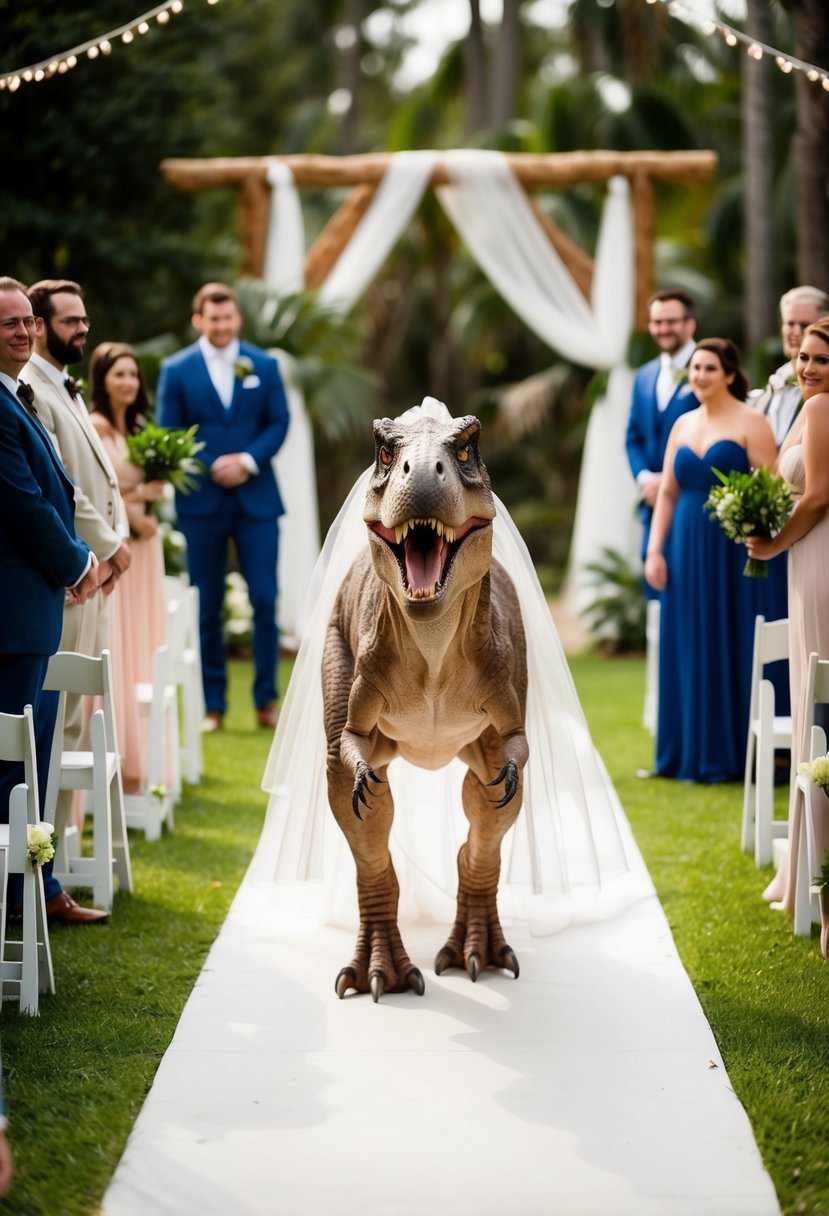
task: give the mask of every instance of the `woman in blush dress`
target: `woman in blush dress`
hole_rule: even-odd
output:
[[[704,511],[704,502],[718,481],[714,469],[726,473],[776,464],[774,435],[765,417],[746,405],[747,383],[735,345],[727,339],[711,338],[699,342],[689,365],[689,384],[701,405],[678,419],[670,433],[645,564],[646,579],[662,596],[659,660],[659,707],[656,744],[656,775],[707,783],[741,779],[745,763],[755,615],[762,613],[768,620],[786,616],[784,574],[780,565],[770,567],[767,580],[743,576],[747,552],[725,537],[716,521]],[[778,695],[787,695],[783,673],[777,675]]]
[[[164,557],[158,520],[148,507],[164,493],[163,482],[144,482],[142,471],[127,460],[126,436],[143,429],[149,407],[146,388],[135,353],[127,344],[103,343],[94,350],[90,363],[91,419],[115,468],[131,531],[132,563],[126,577],[117,584],[111,598],[111,644],[116,718],[122,762],[122,772],[125,794],[139,793],[146,787],[146,728],[142,722],[134,690],[137,682],[151,682],[155,650],[165,642],[167,616],[164,583]]]
[[[815,652],[822,658],[829,658],[829,317],[822,318],[806,330],[794,365],[805,403],[779,457],[779,470],[792,487],[796,507],[784,528],[772,539],[751,538],[748,549],[754,557],[766,559],[788,551],[790,672],[792,716],[792,756],[797,761],[810,743],[804,736],[806,672],[810,653]],[[786,910],[793,912],[795,891],[795,870],[801,824],[794,819],[795,798],[790,800],[788,861],[766,890],[765,897]],[[822,860],[829,843],[829,821],[814,823],[818,859]]]

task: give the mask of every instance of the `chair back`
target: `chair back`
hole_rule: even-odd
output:
[[[108,649],[104,649],[98,657],[67,651],[59,651],[50,658],[44,682],[44,689],[87,696],[101,697],[106,727],[107,751],[118,752],[115,718],[111,657]],[[56,735],[59,727],[61,739],[63,732],[64,699],[62,695],[59,705]]]
[[[787,618],[767,622],[762,614],[755,616],[755,625],[749,715],[749,721],[756,719],[759,711],[760,684],[763,678],[763,669],[766,664],[789,658],[788,622]]]
[[[38,787],[34,729],[32,705],[26,705],[21,715],[0,713],[0,760],[8,762],[23,762],[24,780],[30,795],[30,817],[32,807],[35,808],[34,817],[29,820],[36,823],[39,818],[39,796]]]
[[[820,704],[829,704],[829,659],[820,659],[816,652],[812,652],[809,657],[806,687],[806,698],[805,702],[806,716],[803,724],[800,762],[804,762],[816,757],[812,753],[813,733],[815,726],[814,706]],[[825,750],[817,754],[825,754]]]

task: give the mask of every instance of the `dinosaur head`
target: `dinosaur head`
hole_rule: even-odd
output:
[[[426,415],[413,422],[385,419],[374,421],[375,464],[362,515],[367,524],[375,572],[390,588],[398,603],[407,611],[428,618],[439,616],[461,591],[480,581],[491,567],[492,523],[495,511],[488,475],[479,453],[480,421],[470,416],[443,422]]]

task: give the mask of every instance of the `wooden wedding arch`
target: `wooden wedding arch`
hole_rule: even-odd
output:
[[[183,192],[230,186],[238,188],[241,241],[243,250],[242,273],[261,278],[267,241],[271,196],[267,175],[268,162],[277,159],[291,170],[297,187],[330,188],[353,187],[306,255],[305,280],[308,289],[319,287],[333,267],[372,200],[393,155],[389,152],[339,157],[311,154],[264,157],[197,159],[166,159],[160,169],[168,182]],[[654,242],[656,227],[655,183],[684,187],[697,186],[713,178],[718,163],[714,151],[640,152],[589,151],[542,154],[509,154],[505,155],[556,251],[589,301],[593,270],[593,260],[546,215],[532,195],[542,189],[563,189],[584,183],[606,181],[619,174],[630,181],[634,224],[635,273],[635,325],[644,329],[647,318],[646,301],[654,289]],[[446,168],[439,160],[432,173],[431,186],[450,183]]]

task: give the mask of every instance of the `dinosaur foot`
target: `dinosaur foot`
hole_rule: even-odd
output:
[[[465,969],[474,983],[482,970],[491,967],[508,970],[518,979],[520,965],[514,952],[505,940],[498,916],[495,895],[468,895],[459,899],[458,914],[451,933],[446,943],[439,951],[435,960],[435,972],[439,975],[451,967]]]
[[[359,993],[370,992],[375,1004],[384,993],[402,992],[412,988],[418,995],[424,995],[425,985],[422,973],[411,961],[404,948],[397,925],[393,922],[383,921],[370,924],[361,924],[355,955],[350,964],[342,968],[336,979],[335,991],[341,999],[352,989]]]

